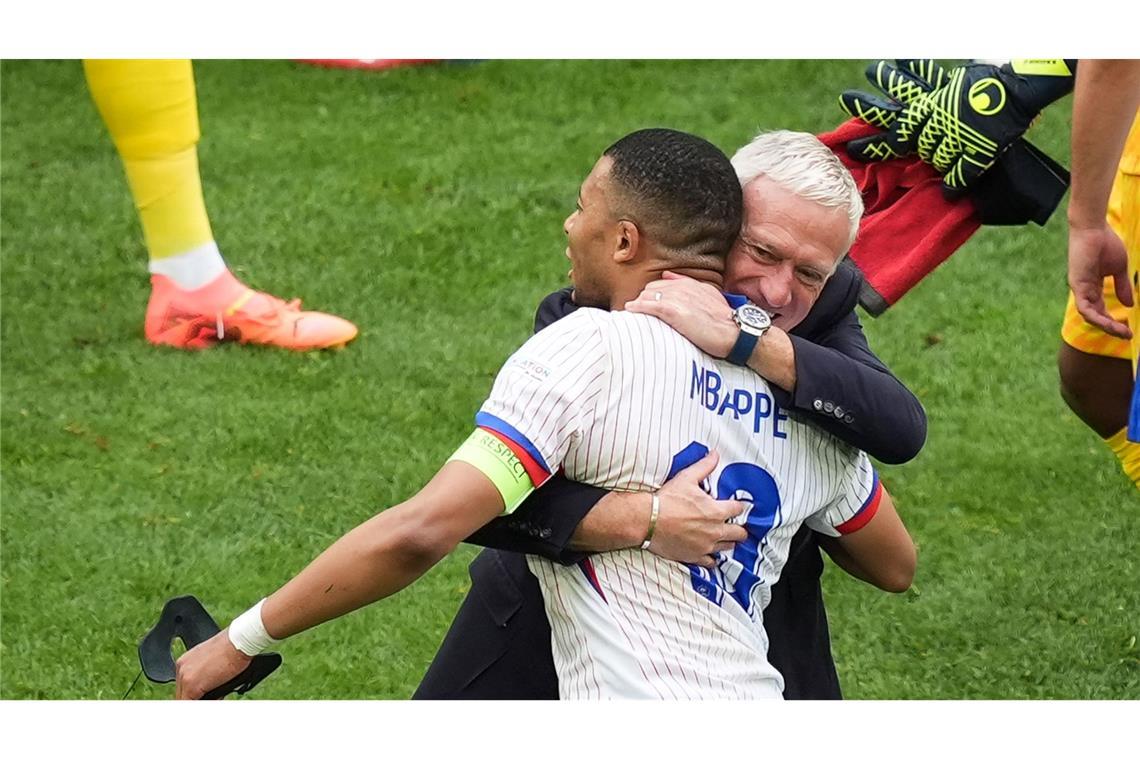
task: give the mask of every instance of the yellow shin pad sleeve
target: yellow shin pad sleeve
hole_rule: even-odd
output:
[[[196,147],[200,135],[192,66],[190,60],[86,60],[84,70],[92,96],[124,164],[131,192],[139,214],[151,260],[180,254],[210,242],[213,238],[203,199]]]
[[[1140,489],[1140,444],[1134,443],[1127,440],[1127,429],[1123,429],[1104,441],[1118,458],[1126,475],[1136,487]]]

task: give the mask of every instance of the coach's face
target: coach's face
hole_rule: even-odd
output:
[[[564,220],[564,230],[568,239],[566,254],[572,264],[569,275],[574,287],[573,300],[577,305],[610,308],[614,281],[620,269],[614,255],[621,250],[622,222],[613,211],[614,189],[610,175],[612,159],[604,155],[595,165],[580,187],[575,211]]]
[[[773,315],[773,324],[786,331],[794,327],[807,315],[846,249],[849,226],[847,215],[842,208],[828,208],[783,189],[762,175],[744,187],[744,219],[740,234],[726,260],[725,290],[744,295]]]

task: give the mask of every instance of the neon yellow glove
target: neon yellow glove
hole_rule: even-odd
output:
[[[865,93],[847,90],[840,98],[841,106],[851,115],[887,130],[883,134],[852,141],[847,147],[849,155],[863,161],[886,160],[915,152],[944,176],[943,183],[948,194],[959,195],[975,183],[1014,140],[1022,135],[1042,109],[1072,90],[1076,61],[1056,59],[1017,60],[999,67],[989,64],[968,64],[946,71],[932,61],[900,60],[895,67],[883,60],[867,68],[868,79],[892,100],[888,101]]]

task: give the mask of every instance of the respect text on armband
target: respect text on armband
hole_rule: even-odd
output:
[[[764,427],[769,428],[774,438],[787,439],[788,435],[785,424],[789,418],[771,396],[763,392],[729,387],[724,384],[722,376],[714,370],[700,367],[693,360],[691,374],[690,397],[706,409],[720,416],[731,413],[734,419],[750,425],[754,434],[759,434]]]
[[[492,434],[486,433],[478,439],[479,445],[508,469],[515,482],[520,482],[525,479],[530,480],[523,464],[515,453],[504,443]]]

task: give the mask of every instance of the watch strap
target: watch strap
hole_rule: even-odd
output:
[[[760,337],[740,329],[736,342],[726,358],[729,362],[739,366],[747,366],[749,360]]]

